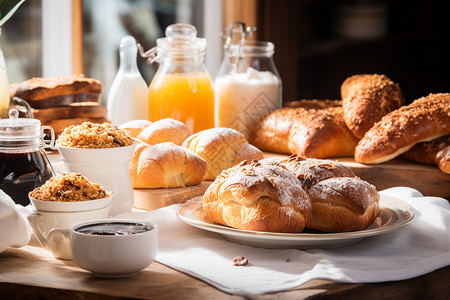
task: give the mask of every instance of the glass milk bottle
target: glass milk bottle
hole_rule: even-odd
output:
[[[136,58],[137,54],[137,47],[136,40],[131,36],[126,36],[121,40],[120,47],[120,64],[118,72],[113,82],[109,92],[107,104],[108,112],[108,118],[111,122],[111,124],[117,126],[129,121],[139,119],[148,120],[148,103],[147,99],[148,93],[148,87],[145,81],[141,75],[137,66]]]
[[[197,132],[214,127],[214,94],[213,83],[204,64],[204,59],[206,48],[206,39],[197,37],[197,31],[193,25],[179,23],[168,26],[165,32],[166,37],[157,40],[157,46],[143,54],[141,49],[141,56],[148,58],[147,62],[151,64],[157,60],[159,67],[149,87],[149,121],[156,121],[165,118],[171,118],[184,122],[193,134]]]
[[[242,23],[234,23],[224,34],[226,41],[224,48],[224,58],[215,80],[215,126],[232,128],[242,132],[250,142],[254,139],[255,126],[269,113],[282,106],[282,85],[281,80],[273,60],[274,46],[272,42],[256,41],[247,41],[246,38],[251,35],[252,29],[248,28]]]
[[[8,110],[10,99],[10,91],[9,84],[5,62],[3,54],[1,47],[0,48],[0,118],[4,118],[8,116]],[[1,37],[1,27],[0,29],[0,39]]]

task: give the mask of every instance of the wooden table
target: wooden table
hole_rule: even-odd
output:
[[[250,299],[247,297],[226,294],[207,284],[190,276],[174,270],[156,262],[134,276],[120,279],[105,279],[96,277],[76,266],[73,261],[67,261],[55,259],[50,252],[40,247],[36,239],[32,238],[29,245],[18,249],[10,248],[0,254],[0,299],[7,299],[113,299],[125,298],[136,299]],[[250,298],[252,299],[397,299],[447,299],[450,294],[450,265],[428,274],[408,280],[382,283],[362,284],[347,284],[334,282],[326,280],[313,280],[293,290],[271,294],[257,295]]]
[[[96,277],[76,266],[73,261],[56,260],[50,252],[40,247],[34,236],[28,245],[18,249],[10,248],[0,254],[0,299],[48,299],[53,298],[76,299],[116,299],[123,298],[146,299],[250,299],[243,296],[226,294],[204,282],[155,262],[145,269],[132,277],[120,279],[105,279]],[[324,280],[313,280],[293,290],[278,293],[252,296],[251,299],[417,299],[447,299],[450,294],[450,265],[428,274],[407,280],[391,282],[366,284],[347,284]],[[444,193],[449,192],[448,186],[450,175],[440,174],[435,167],[412,165],[401,160],[386,165],[366,166],[348,162],[357,175],[371,182],[375,180],[378,186],[384,188],[410,183],[425,194]],[[146,191],[142,190],[135,191],[135,203],[137,207],[149,210],[184,201],[203,192],[210,184],[206,182],[188,191],[180,189]],[[423,182],[434,182],[434,186],[414,184],[418,181]],[[386,181],[379,180],[386,177]]]

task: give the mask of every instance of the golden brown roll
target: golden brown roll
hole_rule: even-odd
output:
[[[152,146],[142,143],[138,144],[133,154],[129,167],[131,181],[133,188],[160,188],[183,187],[187,185],[196,185],[202,182],[206,169],[206,162],[199,156],[188,149],[174,144],[170,142],[165,143],[160,143]]]
[[[250,164],[244,162],[222,172],[207,190],[203,197],[203,208],[206,215],[215,222],[240,229],[256,231],[277,232],[289,232],[293,233],[302,231],[311,216],[311,204],[309,199],[302,187],[300,181],[289,171],[281,167],[270,165],[263,166],[257,162]]]
[[[404,103],[404,99],[401,91],[399,85],[395,83],[390,79],[384,75],[374,74],[363,74],[361,75],[355,75],[348,78],[344,81],[341,87],[341,95],[343,102],[343,114],[345,122],[348,127],[357,137],[362,138],[367,131],[386,114],[401,107]]]
[[[311,105],[316,105],[310,101],[303,101],[295,104],[303,106],[289,107],[285,107],[274,111],[264,118],[256,130],[256,137],[253,142],[255,146],[262,150],[278,153],[296,154],[307,157],[324,158],[343,156],[353,156],[354,149],[359,139],[354,136],[352,132],[348,129],[344,121],[342,107],[334,106],[336,102],[330,102],[329,107],[317,109],[310,109]]]
[[[292,154],[289,158],[272,161],[268,159],[261,160],[261,164],[269,163],[283,166],[294,174],[302,182],[302,186],[305,191],[308,191],[311,186],[323,180],[334,177],[354,177],[356,176],[350,168],[343,164],[336,161],[322,159],[306,158]]]
[[[361,230],[372,224],[380,213],[379,201],[380,197],[378,193],[374,187],[368,183],[358,178],[344,177],[333,177],[321,181],[316,184],[311,186],[307,193],[312,203],[313,211],[313,216],[307,224],[306,228],[329,232],[344,232]]]
[[[185,124],[177,120],[169,118],[165,118],[154,122],[143,120],[135,120],[127,122],[118,127],[128,132],[130,136],[135,137],[144,142],[150,145],[167,142],[171,142],[177,145],[181,145],[186,138],[190,135],[190,131]]]
[[[118,128],[123,130],[131,137],[136,138],[142,131],[144,129],[150,125],[152,124],[152,122],[148,120],[133,120],[128,122],[127,122],[118,126]]]
[[[263,152],[249,144],[243,134],[236,130],[229,128],[218,127],[202,131],[190,136],[184,141],[183,146],[195,152],[205,160],[207,164],[207,169],[205,177],[206,180],[214,180],[218,174],[224,170],[236,165],[245,160],[249,161],[263,159]]]
[[[390,113],[385,116],[368,131],[355,148],[355,161],[362,163],[375,164],[387,161],[407,151],[417,143],[426,141],[430,141],[439,137],[450,133],[450,93],[440,93],[438,94],[431,94],[425,97],[419,98],[412,103]]]
[[[425,164],[437,165],[444,173],[450,174],[450,135],[446,135],[431,141],[419,143],[414,145],[411,149],[406,152],[402,154],[402,157],[414,161]]]

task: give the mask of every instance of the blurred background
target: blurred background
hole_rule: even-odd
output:
[[[1,47],[4,53],[9,82],[19,82],[34,77],[46,77],[79,73],[98,79],[105,85],[101,102],[105,101],[111,84],[118,69],[119,59],[118,49],[121,38],[126,35],[132,35],[147,50],[155,46],[157,38],[164,36],[164,30],[168,25],[178,22],[190,23],[197,27],[198,36],[208,38],[206,65],[213,79],[222,59],[222,40],[219,34],[233,22],[240,21],[257,28],[255,39],[270,41],[276,45],[274,59],[283,83],[283,101],[289,101],[303,98],[340,99],[340,85],[349,76],[362,73],[375,73],[384,74],[399,84],[408,102],[432,92],[449,92],[450,82],[450,58],[446,47],[450,34],[450,27],[447,20],[447,1],[429,0],[358,0],[333,1],[329,0],[143,0],[27,0],[16,13],[1,29]],[[138,67],[149,85],[158,65],[147,65],[144,59],[138,56]],[[12,7],[16,1],[10,1],[6,7]]]

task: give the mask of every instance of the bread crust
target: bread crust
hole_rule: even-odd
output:
[[[447,174],[450,174],[450,135],[446,135],[431,141],[419,143],[415,144],[411,149],[401,155],[404,158],[421,163],[435,165],[437,165],[441,171]]]
[[[450,133],[450,93],[439,93],[420,98],[408,105],[400,108],[386,115],[370,129],[360,141],[355,149],[355,161],[362,163],[375,164],[387,161],[407,151],[417,143],[432,140]]]
[[[380,197],[378,193],[374,187],[368,183],[358,178],[344,177],[333,177],[321,181],[316,184],[311,186],[307,193],[312,203],[313,211],[313,215],[306,227],[312,229],[328,232],[344,232],[361,230],[373,223],[380,213],[379,203]]]
[[[182,145],[196,153],[204,159],[207,163],[207,170],[205,176],[205,180],[213,180],[224,170],[236,165],[245,160],[250,161],[263,159],[263,155],[262,151],[252,145],[250,145],[243,134],[236,130],[229,128],[218,127],[199,132],[190,136],[184,141]]]
[[[87,93],[100,95],[102,93],[103,87],[102,83],[96,79],[88,78],[81,74],[78,74],[70,76],[64,76],[45,78],[36,77],[20,83],[12,84],[10,89],[12,97],[16,96],[25,100],[31,104],[35,101],[42,101],[48,98],[64,95],[79,94]]]
[[[345,156],[353,156],[354,149],[359,139],[355,137],[351,131],[347,128],[343,118],[343,111],[342,107],[334,106],[318,109],[313,109],[307,108],[316,105],[309,100],[296,103],[304,106],[286,107],[274,111],[264,118],[260,125],[256,130],[256,137],[252,144],[263,150],[278,153],[296,154],[307,157],[322,158]],[[329,105],[336,105],[335,101]]]
[[[129,165],[129,169],[131,181],[133,188],[160,188],[183,187],[187,185],[196,185],[202,182],[206,169],[206,162],[200,157],[188,149],[184,148],[173,143],[168,142],[154,145],[153,146],[143,143],[138,144],[134,152]]]
[[[341,86],[341,96],[343,100],[343,114],[346,125],[357,137],[362,138],[367,131],[386,114],[401,107],[404,103],[404,99],[399,85],[384,75],[374,74],[362,74],[352,76],[346,79]]]
[[[310,200],[302,188],[299,180],[289,171],[277,166],[263,166],[257,162],[250,164],[244,162],[222,172],[207,190],[203,197],[203,208],[206,215],[215,222],[236,228],[245,230],[275,232],[289,232],[293,233],[302,231],[312,214]]]

